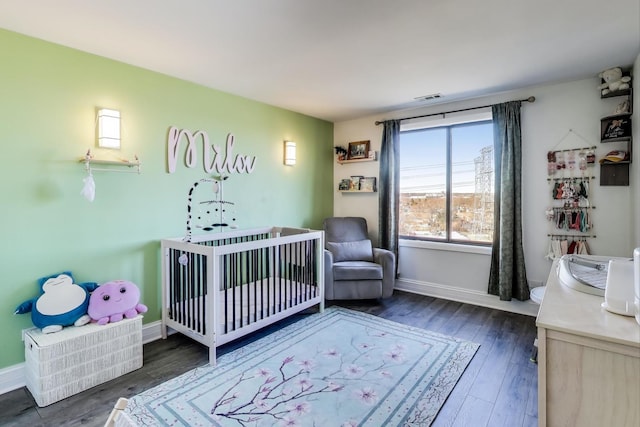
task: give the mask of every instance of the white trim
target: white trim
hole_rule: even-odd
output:
[[[485,255],[491,255],[492,250],[491,246],[459,244],[453,243],[430,241],[425,240],[399,239],[399,247],[407,247],[423,249],[428,249],[454,252],[471,253]]]
[[[422,295],[434,297],[480,306],[536,317],[539,309],[538,305],[530,301],[520,301],[516,300],[508,301],[501,301],[496,296],[477,291],[459,288],[450,286],[407,279],[397,279],[395,289]]]
[[[152,322],[143,326],[142,331],[142,343],[145,344],[162,338],[161,331],[161,323],[162,323],[159,319],[158,321]]]
[[[0,370],[0,395],[25,386],[26,382],[25,362],[1,369]]]
[[[26,384],[26,378],[25,363],[23,362],[18,364],[1,369],[0,370],[0,395],[7,393],[25,386]],[[142,326],[142,339],[143,345],[161,338],[161,321],[156,321]],[[169,334],[176,332],[170,329]]]

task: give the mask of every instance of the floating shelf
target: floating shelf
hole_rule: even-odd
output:
[[[114,172],[135,173],[140,174],[141,162],[136,155],[134,161],[130,161],[125,159],[119,160],[107,160],[93,159],[89,149],[84,157],[78,160],[79,162],[85,164],[85,169],[89,172],[95,171]],[[110,168],[96,168],[92,166],[93,164],[97,165],[126,167],[129,168],[135,168],[135,170],[121,170]]]
[[[337,163],[340,164],[359,163],[362,162],[370,162],[377,161],[378,154],[377,151],[373,151],[369,153],[373,153],[373,157],[369,157],[356,159],[352,159],[336,160]]]
[[[377,191],[375,190],[338,190],[339,192],[344,193],[374,193]]]
[[[369,162],[376,161],[376,159],[366,158],[364,158],[362,159],[342,160],[338,160],[337,163],[341,164],[356,163],[365,162]]]
[[[601,95],[601,99],[608,98],[624,96],[629,96],[633,93],[631,88],[628,89],[615,91],[613,92],[609,92],[609,93],[605,95]],[[623,73],[623,75],[629,76],[628,72],[627,74]]]

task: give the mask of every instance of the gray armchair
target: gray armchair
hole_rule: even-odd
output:
[[[366,219],[359,217],[332,217],[324,220],[323,226],[325,233],[325,249],[324,253],[325,271],[325,300],[368,299],[388,298],[392,295],[395,283],[395,255],[390,251],[373,247],[368,235]]]

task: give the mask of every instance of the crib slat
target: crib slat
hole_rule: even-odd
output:
[[[202,267],[202,280],[200,284],[199,292],[200,298],[200,304],[198,312],[199,324],[199,330],[202,334],[206,334],[206,303],[207,275],[207,270],[208,262],[204,261]]]
[[[237,270],[237,253],[232,253],[232,268],[230,278],[229,286],[231,291],[232,297],[232,312],[231,331],[235,330],[236,308],[236,293],[234,287],[234,283],[236,282]]]
[[[229,303],[228,298],[228,293],[226,289],[225,277],[227,277],[229,273],[229,269],[228,265],[230,261],[229,259],[229,255],[224,255],[222,259],[223,271],[222,273],[223,281],[222,285],[223,287],[222,291],[224,295],[223,316],[223,324],[224,332],[227,333],[228,331],[227,324]]]
[[[258,275],[260,278],[260,319],[264,319],[264,273],[263,269],[265,258],[265,251],[261,249],[260,254],[260,259],[257,263]],[[256,310],[256,314],[257,312],[259,310]]]
[[[250,282],[253,290],[253,321],[256,323],[258,314],[257,313],[257,272],[258,254],[258,250],[251,250],[251,276],[249,281]]]
[[[168,287],[168,293],[169,309],[168,314],[169,318],[174,319],[175,317],[175,311],[174,307],[175,303],[175,292],[174,288],[177,281],[176,272],[174,268],[177,262],[176,257],[176,250],[170,248],[168,258],[169,256],[169,270],[168,274],[170,278],[170,284]]]
[[[285,273],[285,281],[286,287],[287,297],[286,295],[287,308],[291,307],[291,301],[293,297],[292,280],[292,253],[293,251],[292,244],[287,244],[285,247],[286,256]]]

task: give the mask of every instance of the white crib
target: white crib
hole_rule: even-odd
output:
[[[162,337],[167,338],[167,328],[171,328],[209,347],[209,363],[215,365],[217,347],[317,304],[321,312],[324,308],[324,267],[323,258],[324,232],[304,229],[269,227],[193,236],[189,243],[180,238],[161,240],[162,262]]]

